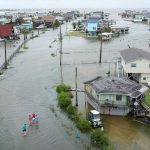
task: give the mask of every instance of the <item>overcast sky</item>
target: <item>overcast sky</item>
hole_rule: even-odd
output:
[[[0,9],[7,8],[7,9],[12,8],[150,8],[150,0],[0,0]]]

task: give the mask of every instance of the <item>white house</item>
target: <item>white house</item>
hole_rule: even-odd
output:
[[[138,82],[150,85],[150,53],[141,49],[135,48],[128,48],[130,49],[126,49],[120,52],[121,56],[121,62],[123,70],[123,71],[125,74],[125,75],[134,80],[138,81]]]

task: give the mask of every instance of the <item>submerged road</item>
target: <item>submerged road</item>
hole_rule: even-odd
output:
[[[0,77],[1,78],[0,85],[0,150],[38,150],[51,150],[67,150],[65,149],[74,150],[83,148],[84,144],[84,139],[82,142],[82,136],[80,140],[76,140],[76,135],[78,132],[72,123],[68,119],[66,115],[61,112],[57,106],[56,96],[55,91],[55,85],[60,82],[59,69],[59,62],[56,58],[52,58],[51,55],[49,45],[51,41],[58,37],[59,30],[53,31],[48,31],[44,34],[42,34],[37,38],[29,41],[27,45],[30,48],[17,55],[13,60],[11,64],[11,68],[5,71],[4,75]],[[34,112],[39,115],[40,121],[39,126],[28,126],[27,136],[25,137],[22,136],[21,127],[23,123],[28,123],[28,115]]]
[[[51,42],[58,39],[59,29],[46,31],[46,33],[41,35],[37,38],[30,40],[27,44],[28,49],[23,52],[16,55],[10,64],[10,68],[6,70],[2,76],[0,76],[0,150],[67,150],[83,150],[89,142],[89,136],[80,133],[80,139],[76,139],[76,134],[79,132],[74,125],[60,109],[57,105],[56,94],[55,89],[56,85],[60,83],[59,50],[59,43],[55,41],[52,45],[52,48],[48,48]],[[131,30],[129,34],[123,35],[109,42],[103,43],[103,51],[102,64],[98,64],[99,58],[99,52],[100,42],[96,40],[86,39],[79,37],[63,37],[63,51],[71,54],[63,54],[63,76],[64,82],[71,84],[74,89],[75,85],[74,81],[75,75],[75,67],[78,66],[78,88],[83,90],[83,82],[87,81],[97,76],[107,76],[109,70],[111,76],[115,75],[115,66],[112,62],[114,57],[120,56],[119,55],[120,50],[128,48],[127,45],[130,44],[130,46],[144,49],[149,51],[148,42],[149,44],[149,32],[144,24],[134,24],[130,22],[123,22],[122,20],[118,20],[119,23],[123,23],[129,25]],[[121,117],[104,116],[104,130],[117,150],[149,150],[149,140],[150,130],[148,127],[141,125],[136,125],[129,120]],[[23,137],[21,131],[21,127],[23,123],[28,123],[28,115],[33,112],[37,113],[40,118],[39,126],[34,126],[28,127],[28,132],[26,137]],[[83,93],[79,93],[79,111],[85,114],[86,112],[85,101],[85,97]],[[66,26],[64,24],[61,31],[66,32]],[[54,57],[50,56],[53,52],[56,56]],[[70,24],[68,24],[69,29]]]

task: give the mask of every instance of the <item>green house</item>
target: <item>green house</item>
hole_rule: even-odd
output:
[[[91,105],[97,110],[101,112],[101,114],[118,115],[119,115],[123,116],[128,114],[131,110],[132,109],[131,106],[132,105],[136,102],[138,102],[138,103],[143,100],[144,94],[148,89],[146,86],[139,84],[125,77],[123,78],[109,77],[101,78],[103,77],[98,77],[94,79],[86,82],[84,84],[85,91],[87,99],[87,102]]]

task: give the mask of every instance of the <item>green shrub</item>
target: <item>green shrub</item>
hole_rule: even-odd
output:
[[[71,104],[71,100],[67,93],[63,92],[61,92],[58,96],[58,102],[59,106],[63,109],[65,109]]]
[[[113,146],[110,145],[103,148],[105,150],[115,150]]]
[[[74,97],[72,93],[73,92],[67,92],[68,96],[71,98],[73,98]]]
[[[77,109],[76,106],[69,105],[67,108],[67,111],[70,116],[71,114],[71,116],[76,114],[77,113]]]
[[[96,129],[92,131],[91,136],[91,141],[93,146],[99,147],[103,150],[113,150],[113,147],[109,145],[108,139],[106,138],[104,134],[101,130],[102,129]]]
[[[81,114],[76,113],[73,115],[69,115],[69,116],[73,121],[77,123],[78,122],[80,117],[81,117]]]
[[[56,87],[56,91],[57,93],[66,92],[70,90],[71,88],[69,85],[61,84]]]
[[[89,121],[82,117],[79,117],[79,119],[76,125],[78,129],[79,128],[82,132],[87,132],[91,130],[91,126],[89,122]]]

